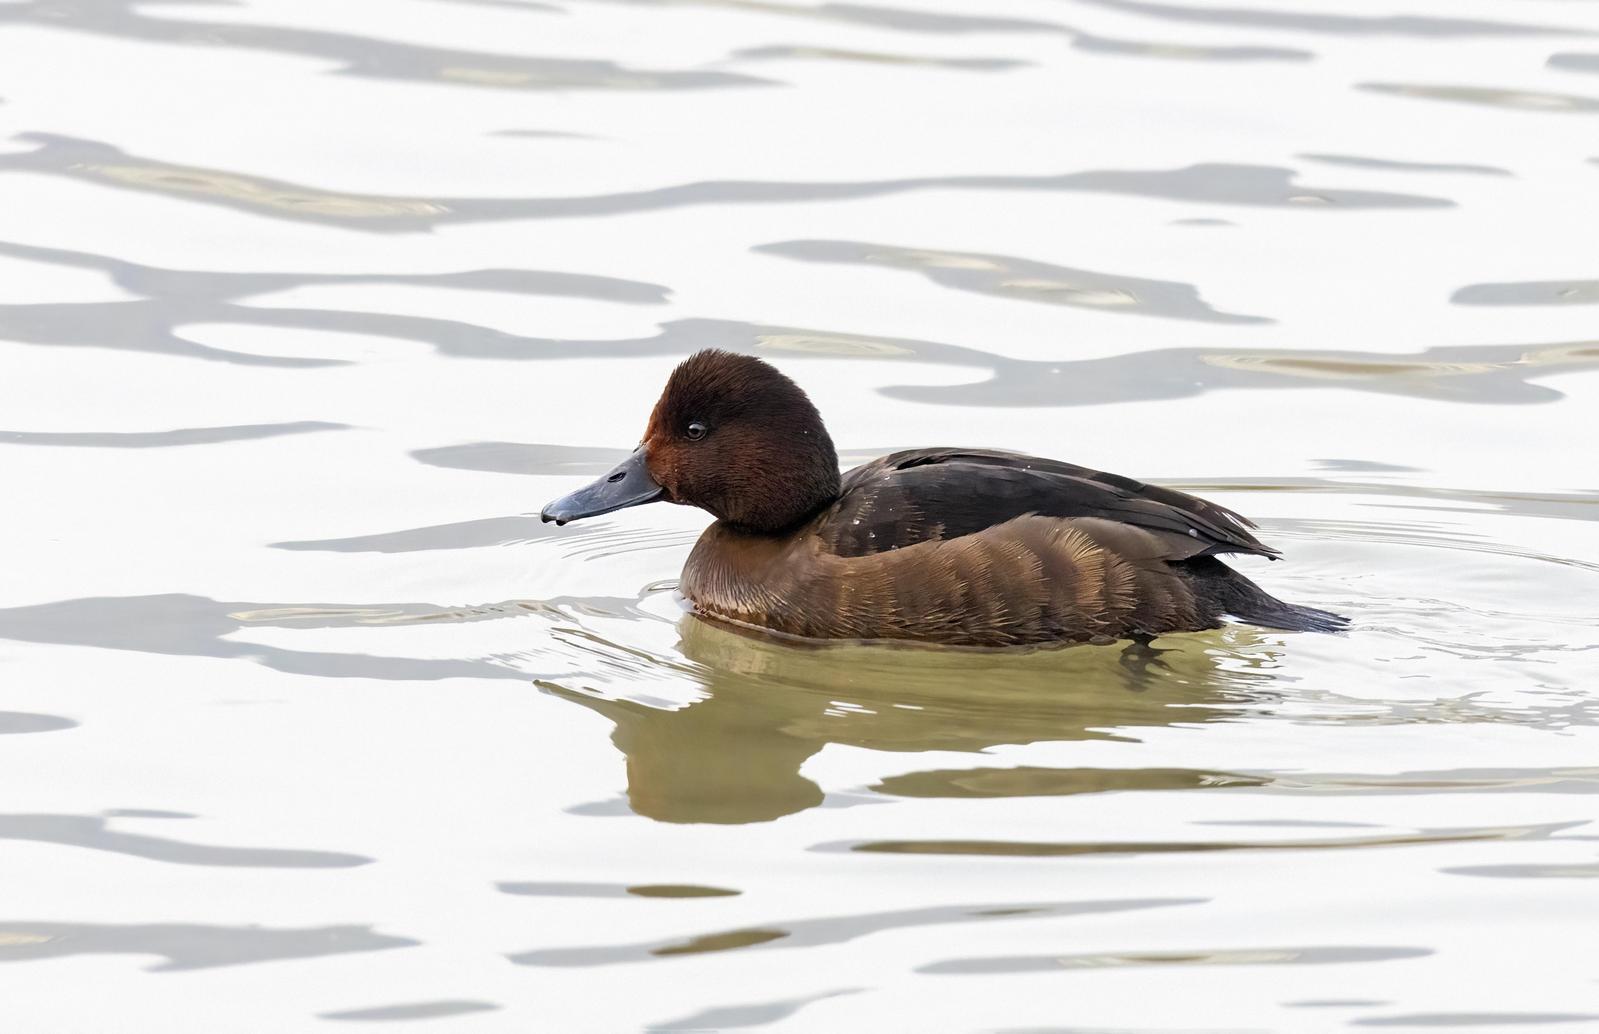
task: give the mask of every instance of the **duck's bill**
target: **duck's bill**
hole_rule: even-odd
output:
[[[657,501],[663,497],[664,489],[649,475],[645,451],[641,446],[608,474],[591,484],[547,504],[540,513],[544,522],[554,521],[558,526],[574,520],[601,515],[625,508]]]

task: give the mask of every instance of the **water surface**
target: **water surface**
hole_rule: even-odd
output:
[[[1120,0],[425,0],[331,4],[13,0],[0,20],[0,455],[9,551],[0,599],[0,983],[9,1027],[38,1034],[386,1029],[485,1031],[1233,1031],[1599,1029],[1599,461],[1599,289],[1593,251],[1599,13],[1563,0],[1245,6]],[[672,590],[704,515],[658,505],[555,529],[533,515],[630,449],[671,366],[702,346],[764,355],[811,392],[850,464],[904,446],[950,444],[1032,450],[1194,491],[1250,514],[1288,559],[1240,565],[1277,595],[1351,616],[1346,636],[1294,635],[1239,626],[1130,644],[1000,654],[857,645],[799,648],[698,622]]]

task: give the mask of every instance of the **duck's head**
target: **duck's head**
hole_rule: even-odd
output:
[[[652,413],[642,442],[625,461],[595,483],[547,504],[541,518],[558,524],[660,500],[700,507],[721,520],[744,530],[773,533],[791,529],[837,498],[840,486],[836,452],[817,411],[803,391],[776,368],[755,357],[708,349],[691,356],[675,369]]]

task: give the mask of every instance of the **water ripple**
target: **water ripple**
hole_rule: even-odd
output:
[[[707,70],[659,70],[635,68],[604,60],[584,60],[449,49],[331,31],[281,26],[152,17],[137,9],[139,0],[100,0],[67,4],[53,0],[27,0],[0,5],[0,24],[30,25],[150,43],[264,51],[334,61],[337,74],[369,78],[527,90],[678,90],[767,85],[769,81],[735,73]]]
[[[1431,949],[1415,947],[1340,946],[1311,946],[1307,947],[1209,949],[1189,951],[1143,951],[1091,954],[990,957],[951,959],[919,967],[917,973],[944,975],[983,975],[1096,970],[1130,967],[1158,966],[1299,964],[1339,964],[1420,958],[1434,954]]]
[[[1372,92],[1406,97],[1472,104],[1521,111],[1564,113],[1599,113],[1599,98],[1558,93],[1460,85],[1382,82],[1360,83],[1357,88]]]
[[[761,245],[755,251],[811,262],[875,266],[916,271],[941,286],[1012,299],[1073,306],[1111,313],[1126,313],[1218,323],[1255,324],[1272,322],[1264,317],[1220,312],[1203,301],[1193,285],[1060,267],[1041,262],[1000,255],[946,251],[846,241],[798,240]]]
[[[347,868],[369,864],[373,859],[359,855],[322,851],[275,848],[249,848],[198,844],[170,838],[118,831],[108,828],[108,818],[129,815],[123,811],[104,816],[59,814],[0,814],[0,839],[36,842],[81,847],[181,865],[278,868]],[[190,816],[164,813],[162,817],[185,818]]]
[[[299,421],[281,423],[211,427],[180,428],[161,431],[127,432],[54,432],[0,431],[0,443],[34,446],[95,448],[164,448],[260,439],[313,432],[350,429],[350,425],[321,421]]]
[[[162,956],[165,961],[147,968],[153,972],[171,972],[411,947],[422,943],[409,938],[379,934],[367,926],[348,925],[300,928],[277,928],[173,923],[125,924],[63,923],[0,919],[0,963],[89,955],[121,954]]]
[[[981,840],[904,840],[844,841],[816,844],[811,850],[828,853],[842,852],[907,855],[1036,858],[1073,857],[1101,855],[1142,855],[1254,851],[1293,851],[1404,847],[1486,841],[1503,841],[1547,839],[1553,833],[1583,822],[1519,826],[1420,830],[1410,834],[1387,834],[1295,840],[1125,841],[1054,842]]]
[[[595,947],[541,949],[508,956],[514,964],[534,966],[581,967],[609,965],[751,948],[801,948],[844,943],[879,932],[948,924],[1104,914],[1205,903],[1203,898],[1147,898],[1032,904],[959,905],[829,917],[779,921],[755,927],[635,944]]]
[[[30,152],[0,154],[0,170],[46,174],[232,208],[257,214],[371,231],[415,232],[446,224],[523,219],[593,217],[703,205],[760,204],[859,199],[926,190],[1000,190],[1104,193],[1218,204],[1325,210],[1453,207],[1452,201],[1434,196],[1297,185],[1292,168],[1207,162],[1174,169],[1098,170],[1042,175],[953,175],[847,182],[706,181],[646,190],[571,197],[411,198],[332,191],[235,172],[181,165],[130,155],[107,143],[50,134],[28,133],[19,138],[41,145]]]
[[[15,734],[27,734],[67,730],[78,727],[78,723],[68,718],[52,715],[23,712],[0,711],[0,735]]]

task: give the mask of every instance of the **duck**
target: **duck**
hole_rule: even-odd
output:
[[[697,616],[773,635],[808,641],[882,641],[979,648],[1149,640],[1157,636],[1218,628],[1228,619],[1278,630],[1335,633],[1349,625],[1340,614],[1280,601],[1217,558],[1232,554],[1279,559],[1282,553],[1257,539],[1252,522],[1226,507],[1171,489],[1053,459],[994,449],[937,447],[896,451],[841,474],[836,450],[817,409],[799,385],[769,362],[751,355],[710,349],[693,353],[673,370],[649,418],[642,441],[615,470],[542,508],[541,520],[558,525],[660,501],[701,508],[714,517],[686,559],[678,589]]]

